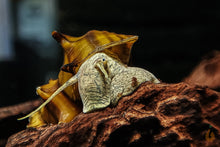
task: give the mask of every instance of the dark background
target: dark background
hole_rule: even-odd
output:
[[[220,8],[215,1],[204,1],[206,2],[191,0],[180,1],[172,0],[168,1],[160,0],[146,0],[142,1],[126,0],[113,0],[109,1],[99,0],[94,1],[88,0],[81,0],[77,1],[67,0],[63,1],[59,0],[57,4],[57,10],[56,14],[57,22],[56,27],[50,29],[74,36],[80,36],[93,29],[100,30],[106,30],[112,32],[123,34],[138,35],[140,39],[133,45],[131,62],[132,66],[137,66],[147,69],[164,82],[173,83],[179,82],[191,72],[193,68],[198,64],[202,57],[211,51],[220,49],[218,40],[220,31],[218,29],[220,17]],[[14,43],[15,59],[11,61],[0,62],[0,66],[1,70],[0,75],[1,80],[0,89],[0,106],[6,106],[38,98],[34,91],[37,86],[45,84],[49,78],[56,78],[63,60],[62,49],[54,40],[54,49],[58,50],[58,54],[53,58],[42,58],[31,49],[37,43],[33,43],[32,46],[28,46],[23,42],[14,37],[13,45]],[[16,15],[16,4],[12,4],[13,15]],[[16,19],[14,19],[14,29],[16,32]],[[52,75],[45,74],[51,71]]]

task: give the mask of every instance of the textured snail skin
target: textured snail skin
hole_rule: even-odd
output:
[[[113,32],[93,30],[91,30],[84,35],[79,37],[70,36],[54,31],[52,33],[53,38],[62,46],[64,52],[63,56],[64,56],[63,66],[59,72],[58,79],[54,80],[50,80],[49,83],[38,87],[37,92],[42,99],[48,100],[55,91],[61,86],[65,84],[71,77],[77,73],[82,63],[92,56],[98,52],[103,52],[112,57],[125,64],[129,64],[128,63],[130,56],[132,46],[138,38],[138,36],[131,35],[117,34]],[[52,123],[54,124],[63,122],[67,122],[71,121],[74,117],[82,111],[82,104],[78,88],[78,82],[66,88],[49,103],[43,108],[39,111],[33,115],[30,115],[29,119],[29,123],[27,127],[38,127],[43,125]],[[28,118],[24,117],[20,119]]]
[[[155,76],[149,72],[143,69],[134,67],[126,67],[129,60],[132,46],[134,42],[138,39],[138,36],[118,34],[105,31],[99,31],[93,30],[80,37],[74,37],[59,33],[55,31],[51,35],[60,43],[64,50],[64,62],[57,80],[50,80],[48,84],[37,87],[37,93],[46,101],[34,111],[18,120],[21,120],[29,117],[29,123],[27,127],[37,127],[52,123],[62,123],[69,122],[78,114],[82,111],[82,107],[84,113],[86,113],[101,109],[111,105],[115,106],[120,98],[131,93],[142,83],[146,81],[150,81],[155,83],[159,83]],[[83,107],[81,104],[82,101]]]
[[[148,81],[155,83],[160,83],[160,81],[151,73],[143,69],[134,67],[128,67],[114,59],[103,53],[97,53],[85,62],[83,63],[78,72],[78,87],[79,91],[83,104],[83,112],[86,113],[90,112],[107,107],[111,104],[116,106],[120,98],[131,93],[143,82]]]
[[[78,81],[78,87],[80,95],[83,105],[83,112],[86,113],[105,108],[111,104],[116,106],[120,98],[131,93],[143,82],[148,81],[155,83],[160,83],[160,81],[151,73],[143,69],[134,67],[128,67],[114,59],[110,57],[104,53],[97,53],[84,62],[79,69],[77,74],[71,78],[65,83],[56,90],[43,104],[34,111],[28,115],[23,118],[31,116],[35,114],[50,102],[53,98],[57,98],[66,87],[76,84]],[[32,122],[32,124],[39,125],[33,122]],[[65,114],[68,116],[68,112]]]
[[[84,61],[98,52],[103,52],[110,56],[113,56],[117,58],[121,62],[125,64],[128,64],[130,57],[131,50],[132,46],[134,43],[138,38],[138,36],[130,35],[118,34],[111,32],[103,31],[91,30],[84,35],[79,37],[75,37],[59,33],[55,31],[51,34],[57,42],[61,45],[64,50],[64,58],[63,67],[58,76],[58,81],[60,85],[63,85],[67,80],[78,72],[79,68]],[[80,97],[78,91],[78,87],[76,84],[66,88],[63,92],[71,99],[75,101],[80,100]]]

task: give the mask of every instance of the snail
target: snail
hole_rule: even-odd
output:
[[[133,43],[123,49],[129,54],[125,56],[120,57],[121,52],[117,50],[122,49],[121,45],[131,42],[135,42],[138,36],[130,36],[117,41],[113,41],[96,47],[92,51],[85,53],[88,55],[83,58],[82,56],[80,59],[73,58],[73,62],[68,63],[63,66],[62,69],[67,72],[72,72],[73,74],[67,81],[60,86],[58,84],[60,79],[56,80],[51,80],[48,85],[40,86],[42,87],[37,88],[37,91],[42,98],[46,99],[46,101],[34,111],[24,117],[23,117],[18,120],[24,119],[30,117],[30,122],[28,127],[37,127],[42,125],[46,123],[52,123],[69,122],[80,112],[88,113],[105,108],[110,105],[115,106],[118,102],[121,97],[128,95],[134,91],[140,84],[146,81],[150,81],[154,83],[160,83],[160,81],[151,73],[141,68],[133,67],[128,67],[127,65],[130,54],[130,48]],[[83,110],[80,109],[76,103],[72,102],[66,97],[69,95],[64,93],[67,88],[72,87],[70,86],[74,86],[73,95],[75,89],[77,89],[83,105]],[[60,102],[60,104],[55,104],[58,108],[64,105],[69,105],[67,109],[62,109],[62,112],[57,113],[55,117],[49,112],[50,108],[44,107],[50,102],[55,100]],[[54,32],[53,35],[56,38],[60,38],[61,35]],[[66,40],[69,36],[62,37]],[[64,99],[65,104],[62,103]],[[68,56],[68,53],[65,54]],[[47,94],[45,91],[46,88]],[[102,38],[103,40],[106,38]],[[61,41],[57,39],[59,42]],[[56,85],[54,89],[54,85]],[[63,115],[59,114],[63,113]]]

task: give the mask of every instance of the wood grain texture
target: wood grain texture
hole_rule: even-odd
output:
[[[7,141],[8,137],[17,132],[25,129],[28,122],[27,120],[19,121],[17,121],[17,118],[21,117],[23,115],[28,113],[38,106],[42,103],[42,100],[38,99],[39,100],[30,101],[23,103],[11,106],[5,107],[0,108],[0,131],[1,129],[0,136],[0,147],[5,145]]]
[[[192,145],[197,146],[217,146],[220,142],[220,94],[206,87],[194,86],[184,83],[170,84],[162,83],[157,85],[147,82],[141,85],[133,94],[122,98],[116,107],[108,107],[101,111],[85,114],[81,113],[73,119],[70,123],[66,123],[41,127],[36,129],[30,128],[17,133],[12,136],[8,139],[7,147],[14,146],[163,146],[188,146]],[[208,141],[205,137],[210,130],[210,125],[215,136],[214,142]]]
[[[194,69],[188,77],[184,79],[184,81],[190,84],[195,84],[204,86],[208,86],[210,88],[215,90],[220,91],[220,55],[220,51],[216,51],[218,50],[211,52],[204,57],[203,58],[203,59]]]

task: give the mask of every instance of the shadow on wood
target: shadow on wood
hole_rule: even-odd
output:
[[[188,146],[192,145],[201,146],[217,146],[220,142],[219,134],[220,130],[220,94],[217,92],[206,87],[194,86],[185,83],[171,84],[162,83],[160,84],[154,84],[147,82],[141,85],[133,94],[122,98],[116,107],[109,107],[103,110],[87,114],[81,113],[77,116],[69,123],[41,127],[36,129],[30,128],[13,135],[9,138],[6,146],[89,146],[165,146]]]

